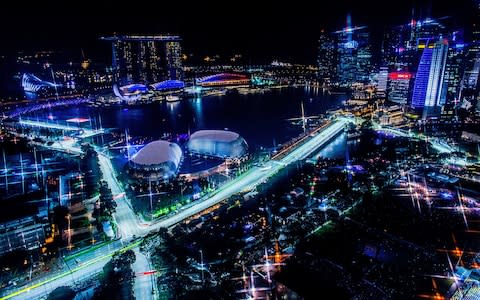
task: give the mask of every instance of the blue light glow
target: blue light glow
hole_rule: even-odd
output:
[[[185,86],[184,82],[179,80],[167,80],[165,81],[159,82],[151,85],[153,89],[158,91],[160,90],[179,89],[183,89]]]

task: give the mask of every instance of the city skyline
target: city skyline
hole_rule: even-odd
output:
[[[472,15],[464,15],[472,12],[475,6],[472,0],[462,0],[453,8],[444,3],[424,0],[410,3],[397,2],[393,11],[384,1],[340,1],[320,10],[310,9],[308,2],[283,6],[268,2],[262,7],[255,6],[251,3],[243,2],[233,9],[210,2],[189,4],[190,9],[183,11],[174,4],[148,4],[149,9],[142,13],[129,14],[121,7],[110,2],[95,4],[88,2],[65,11],[61,4],[51,3],[24,7],[24,15],[6,14],[2,16],[0,32],[6,42],[1,52],[8,53],[30,49],[66,51],[72,57],[81,57],[80,49],[90,58],[103,61],[109,57],[109,48],[98,39],[101,35],[124,34],[178,34],[183,37],[185,53],[194,55],[194,60],[200,61],[199,57],[218,55],[226,58],[236,54],[244,55],[247,63],[268,62],[272,57],[296,63],[314,63],[320,30],[335,31],[345,26],[347,15],[350,14],[354,25],[366,25],[374,43],[380,45],[383,31],[386,27],[408,23],[413,12],[416,18],[452,16],[453,23],[460,27],[470,26]],[[139,3],[132,9],[145,10],[146,3]]]
[[[5,8],[0,23],[0,207],[0,298],[4,300],[43,299],[88,300],[131,299],[296,299],[315,300],[333,296],[337,299],[480,299],[480,142],[480,0],[439,1],[421,0],[391,2],[340,0],[333,3],[284,2],[175,3],[109,2],[40,3]]]

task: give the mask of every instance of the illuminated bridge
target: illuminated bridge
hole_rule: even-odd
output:
[[[46,109],[50,109],[55,107],[72,105],[76,105],[84,103],[87,103],[91,100],[88,98],[74,98],[72,99],[61,99],[48,102],[31,105],[31,104],[24,106],[16,108],[12,110],[5,114],[6,117],[12,118],[20,116],[20,115],[42,110]]]
[[[55,123],[39,121],[29,120],[23,120],[19,120],[19,124],[23,126],[34,127],[42,128],[53,129],[68,131],[77,131],[82,133],[77,137],[84,138],[93,136],[104,133],[106,131],[103,129],[98,129],[94,130],[86,128],[81,128],[81,127]]]
[[[62,86],[60,84],[56,84],[46,81],[41,80],[41,79],[34,75],[29,73],[24,73],[22,77],[21,83],[23,88],[25,92],[31,92],[35,93],[45,88],[53,88]]]
[[[213,75],[202,77],[197,79],[197,84],[203,87],[225,86],[246,85],[250,84],[250,78],[246,75],[230,73],[221,73]]]
[[[155,91],[159,91],[172,90],[182,89],[185,87],[185,83],[183,81],[179,80],[168,80],[164,81],[152,84],[151,86]]]

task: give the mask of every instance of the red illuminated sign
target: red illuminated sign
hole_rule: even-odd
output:
[[[412,78],[412,74],[408,72],[391,72],[393,73],[389,73],[389,79],[394,80],[408,80]]]

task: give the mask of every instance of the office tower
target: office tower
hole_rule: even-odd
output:
[[[181,46],[179,41],[170,41],[165,44],[166,57],[167,79],[174,80],[179,80],[183,78],[182,65],[182,53]]]
[[[436,19],[427,18],[423,20],[419,20],[415,22],[415,26],[412,27],[412,33],[413,41],[417,41],[417,49],[420,44],[422,40],[435,38],[448,35],[448,31],[446,27]]]
[[[358,68],[357,73],[357,81],[365,82],[369,82],[371,78],[370,77],[372,73],[373,69],[372,60],[372,54],[370,42],[369,33],[363,31],[359,31],[357,35],[358,40],[357,59]]]
[[[387,30],[384,34],[381,51],[382,51],[381,56],[382,64],[389,67],[390,70],[398,70],[411,71],[415,69],[415,65],[419,60],[415,61],[416,41],[412,40],[414,31],[413,29],[416,23],[413,19],[412,22],[408,24],[397,26]]]
[[[380,67],[380,69],[378,73],[377,82],[378,82],[377,87],[376,95],[380,98],[385,98],[386,96],[387,89],[388,73],[388,67]]]
[[[465,72],[463,80],[462,89],[464,89],[464,95],[469,97],[476,98],[478,97],[479,86],[478,83],[480,71],[480,1],[476,1],[477,10],[472,27],[472,39],[470,44],[466,50],[467,50],[465,54],[467,58],[466,61]]]
[[[172,35],[154,35],[150,36],[131,35],[127,36],[120,36],[104,37],[101,39],[112,42],[112,63],[114,78],[114,82],[121,86],[136,83],[151,84],[166,80],[177,80],[182,78],[181,48],[180,45],[181,37]]]
[[[356,81],[356,72],[357,68],[356,57],[356,50],[358,47],[358,42],[352,39],[352,32],[348,28],[341,31],[338,35],[337,54],[338,60],[337,71],[338,81],[343,84],[350,84]]]
[[[318,79],[323,82],[328,82],[335,78],[336,72],[336,46],[333,37],[323,30],[322,29],[319,39],[319,47],[317,63],[318,63]]]
[[[364,29],[367,27],[352,27],[351,24],[350,15],[347,18],[347,27],[342,30],[335,32],[337,36],[337,56],[338,60],[337,71],[338,82],[343,85],[350,85],[355,82],[368,82],[372,71],[372,56],[370,46],[369,33]]]
[[[459,100],[461,92],[462,86],[462,81],[465,70],[465,45],[461,36],[457,31],[452,34],[452,38],[449,44],[449,48],[446,62],[445,77],[445,82],[447,85],[447,96],[446,94],[447,101]]]
[[[421,57],[416,75],[412,101],[412,108],[426,108],[423,112],[432,111],[434,110],[429,108],[439,108],[445,104],[447,87],[444,80],[446,61],[448,50],[448,42],[446,39],[437,41],[426,40],[422,47],[424,49]],[[423,117],[427,117],[425,113]]]
[[[425,40],[431,40],[449,36],[447,28],[437,20],[428,18],[421,20],[416,20],[414,12],[412,10],[412,17],[409,23],[390,28],[385,31],[382,43],[382,64],[388,66],[390,70],[401,71],[416,72],[425,44]]]
[[[406,105],[408,102],[410,95],[413,75],[409,72],[402,71],[398,71],[389,73],[388,78],[388,100],[399,104]]]

